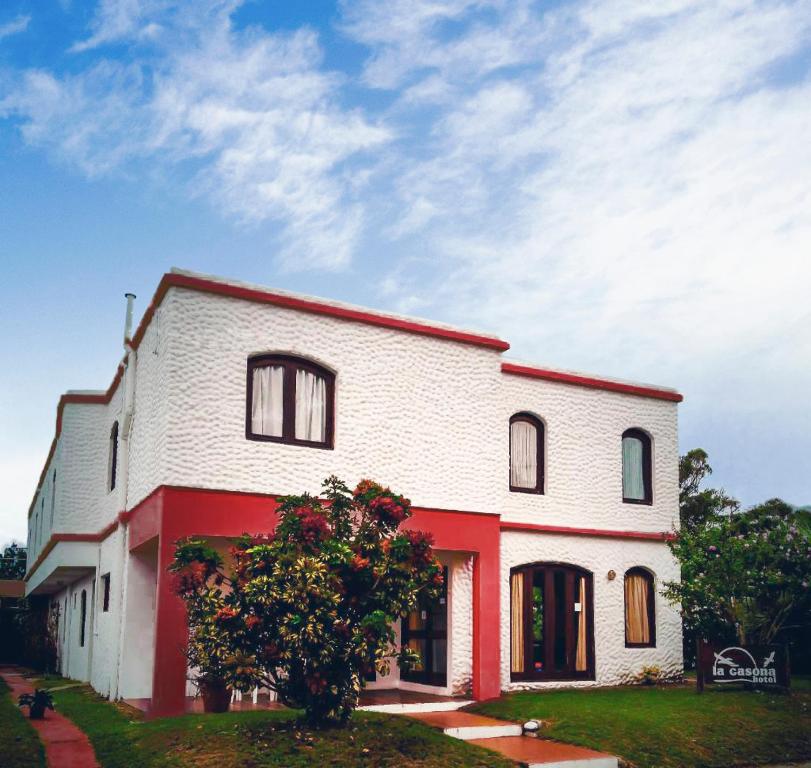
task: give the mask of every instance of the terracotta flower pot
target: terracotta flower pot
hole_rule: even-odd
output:
[[[231,690],[224,681],[219,680],[201,681],[198,684],[203,698],[204,710],[207,713],[220,713],[229,711],[231,696]]]

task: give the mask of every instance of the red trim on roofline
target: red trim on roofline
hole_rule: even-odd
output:
[[[136,349],[144,335],[147,324],[170,287],[179,287],[302,311],[421,335],[425,335],[493,349],[503,352],[509,349],[509,343],[496,338],[468,332],[444,328],[426,323],[392,317],[370,311],[337,306],[321,301],[290,296],[263,289],[250,288],[178,273],[165,273],[153,299],[132,339],[132,344]]]
[[[683,395],[677,392],[657,388],[623,383],[599,378],[568,373],[512,363],[502,362],[501,367],[502,373],[546,380],[594,389],[598,389],[644,397],[664,400],[674,402],[679,402],[683,401]]]
[[[585,528],[501,521],[500,526],[501,531],[542,533],[629,539],[663,541],[673,540],[677,534],[671,532],[648,532]]]

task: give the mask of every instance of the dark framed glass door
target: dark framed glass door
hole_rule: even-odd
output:
[[[593,610],[593,581],[591,573],[577,567],[558,563],[536,563],[512,569],[510,578],[511,594],[511,680],[559,680],[594,679]]]
[[[415,651],[420,655],[421,662],[414,669],[401,672],[401,680],[443,687],[447,685],[447,635],[448,615],[447,592],[448,570],[446,566],[443,571],[443,581],[442,594],[435,600],[420,600],[419,606],[401,621],[401,644]]]

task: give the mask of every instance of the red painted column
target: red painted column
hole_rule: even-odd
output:
[[[498,534],[488,538],[473,560],[473,697],[477,700],[493,698],[500,696],[500,593],[500,552]]]
[[[172,560],[174,549],[174,540],[162,530],[159,543],[158,568],[156,601],[155,652],[153,676],[152,701],[149,714],[154,717],[182,714],[185,710],[187,663],[185,653],[187,642],[187,631],[186,610],[183,601],[174,593],[171,573],[166,569]]]

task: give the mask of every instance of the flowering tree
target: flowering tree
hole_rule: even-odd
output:
[[[366,673],[373,668],[386,673],[393,661],[406,668],[417,662],[414,654],[395,645],[394,621],[416,608],[419,596],[438,597],[442,584],[442,569],[432,552],[430,535],[421,532],[398,529],[411,515],[409,500],[371,481],[362,481],[353,492],[334,476],[325,481],[323,500],[306,495],[281,498],[280,520],[273,534],[241,538],[231,550],[235,567],[227,571],[219,554],[198,539],[178,542],[172,570],[176,572],[177,590],[189,607],[190,626],[212,627],[213,656],[223,662],[218,671],[229,684],[244,690],[258,684],[275,691],[284,704],[303,709],[311,723],[344,723],[356,705]]]
[[[665,595],[674,602],[681,602],[685,628],[708,640],[725,640],[734,636],[740,643],[770,643],[775,641],[782,631],[792,628],[793,617],[806,616],[811,608],[811,533],[807,513],[795,510],[777,498],[744,512],[716,519],[710,524],[682,530],[670,546],[681,565],[681,581],[665,584]]]

